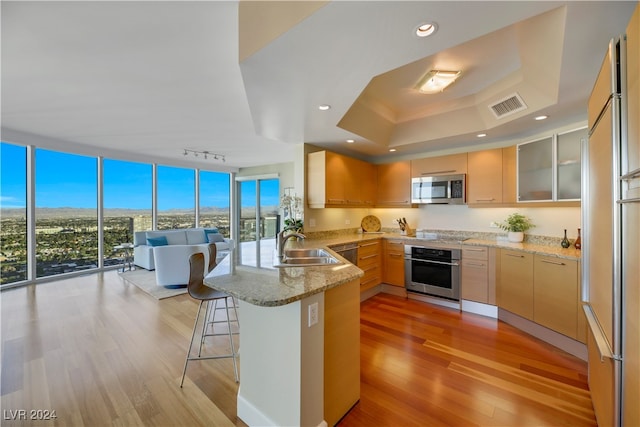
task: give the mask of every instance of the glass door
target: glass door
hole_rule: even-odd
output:
[[[279,230],[278,212],[279,206],[279,178],[262,178],[256,179],[238,178],[238,213],[239,217],[238,238],[238,260],[240,264],[258,267],[269,267],[273,265],[273,253],[275,249],[276,235]]]

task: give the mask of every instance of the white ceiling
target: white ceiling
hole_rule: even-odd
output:
[[[610,38],[624,31],[636,1],[594,1],[580,2],[336,1],[316,4],[313,11],[297,20],[288,18],[278,34],[266,34],[266,27],[278,27],[273,14],[264,13],[265,2],[254,10],[270,22],[239,28],[238,3],[221,1],[179,2],[25,2],[1,1],[2,47],[1,79],[2,139],[7,142],[30,143],[45,147],[179,165],[188,163],[219,170],[293,161],[295,145],[307,142],[379,162],[389,158],[388,148],[395,147],[399,156],[478,144],[474,133],[489,133],[482,143],[500,143],[586,120],[586,103]],[[460,118],[461,110],[524,83],[555,95],[542,107],[531,108],[499,122]],[[445,91],[423,101],[410,91],[415,82],[407,72],[435,65],[463,67],[461,80]],[[438,33],[424,40],[413,36],[413,29],[422,21],[437,21]],[[223,154],[227,163],[182,156],[184,148]],[[541,14],[549,12],[554,18],[543,23],[554,27],[535,36]],[[251,54],[241,61],[239,39],[253,42]],[[531,117],[545,113],[551,118],[535,123]],[[318,111],[318,104],[331,104],[328,112]],[[252,14],[251,4],[243,4],[242,13]],[[273,2],[274,10],[287,3]],[[357,141],[347,146],[348,137]]]

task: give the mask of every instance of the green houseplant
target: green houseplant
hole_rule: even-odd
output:
[[[508,232],[508,240],[512,242],[522,242],[524,238],[524,233],[535,226],[529,218],[519,213],[513,213],[506,218],[503,222],[497,224],[499,228]]]

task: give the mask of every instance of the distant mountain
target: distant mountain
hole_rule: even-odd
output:
[[[40,218],[71,218],[96,217],[97,213],[97,209],[83,208],[61,207],[63,208],[36,208],[36,216]],[[105,217],[112,216],[129,216],[133,217],[143,215],[149,215],[150,210],[142,209],[132,209],[117,208],[113,209],[105,209],[104,212]],[[2,219],[17,218],[22,218],[26,216],[26,209],[22,208],[1,208],[0,213]],[[228,215],[229,207],[201,207],[200,214]],[[193,211],[177,209],[168,210],[161,211],[162,214],[179,215],[190,215]]]

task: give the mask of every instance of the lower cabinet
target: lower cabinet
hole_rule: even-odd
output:
[[[500,307],[527,319],[532,320],[534,311],[533,306],[533,254],[520,251],[502,249],[500,259],[500,269],[498,286],[497,291],[497,305]]]
[[[552,257],[547,257],[536,255],[534,262],[534,318],[535,322],[572,338],[577,338],[579,300],[578,277],[578,262],[574,261]]]
[[[404,244],[402,240],[389,240],[385,239],[383,249],[383,272],[382,279],[383,283],[401,287],[405,287],[404,278]]]
[[[497,291],[497,306],[571,338],[583,341],[585,336],[580,330],[581,320],[579,285],[579,261],[527,253],[521,251],[501,249],[500,264]]]
[[[495,254],[495,250],[491,250],[487,247],[470,247],[462,249],[461,272],[461,299],[494,305],[496,304],[495,289],[495,262],[494,258]]]
[[[358,253],[357,266],[364,271],[364,275],[361,279],[360,284],[361,282],[360,290],[364,291],[380,284],[382,280],[381,270],[381,239],[377,239],[375,240],[369,240],[359,243],[358,248]]]

